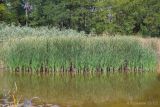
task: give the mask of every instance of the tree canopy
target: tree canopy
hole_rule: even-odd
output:
[[[44,26],[52,27],[55,26],[61,29],[65,28],[68,29],[74,29],[78,31],[84,31],[87,33],[95,32],[93,33],[101,34],[105,32],[111,33],[130,34],[136,34],[138,33],[144,35],[156,36],[160,36],[160,0],[0,0],[0,21],[6,22],[10,24],[13,23],[17,25],[25,26],[26,24],[31,27]]]

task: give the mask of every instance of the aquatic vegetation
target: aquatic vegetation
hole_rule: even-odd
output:
[[[80,73],[85,72],[93,73],[91,71],[97,71],[100,73],[104,71],[155,71],[157,63],[157,44],[156,46],[157,41],[153,40],[153,41],[136,37],[123,36],[109,37],[90,37],[90,35],[86,35],[82,32],[77,32],[73,30],[68,30],[62,29],[61,31],[56,28],[38,27],[40,28],[21,27],[9,26],[4,24],[0,24],[0,62],[1,62],[12,71],[44,71],[48,72],[50,71],[54,72],[59,71],[65,72],[66,71],[76,71]]]
[[[35,99],[37,99],[41,101],[42,100],[38,97],[33,97],[30,99],[24,99],[23,97],[24,101],[22,99],[22,95],[18,95],[18,91],[19,91],[17,86],[16,82],[11,84],[14,84],[14,88],[11,88],[8,90],[3,87],[0,87],[5,89],[1,90],[0,91],[2,94],[0,97],[0,100],[3,102],[0,102],[0,106],[5,107],[3,106],[10,107],[23,107],[21,106],[26,107],[32,107],[32,101]],[[9,86],[12,87],[12,86],[13,85]],[[2,83],[1,85],[3,85]],[[21,97],[18,97],[19,96]]]
[[[13,88],[9,90],[8,90],[4,88],[2,92],[2,90],[0,90],[2,94],[2,96],[0,98],[2,97],[1,102],[2,100],[2,105],[0,105],[0,106],[5,107],[3,106],[10,107],[18,107],[23,104],[20,104],[20,102],[22,95],[19,99],[17,96],[17,90],[18,92],[16,81],[14,84],[14,88]]]
[[[86,72],[91,73],[95,71],[99,73],[103,72],[126,71],[156,71],[157,59],[156,52],[149,43],[144,45],[143,45],[141,41],[136,38],[132,37],[119,36],[117,37],[77,37],[71,36],[67,37],[63,36],[56,37],[44,36],[39,37],[33,36],[35,37],[25,37],[21,39],[12,39],[8,41],[4,51],[3,56],[5,64],[9,67],[11,71],[28,71],[47,72],[51,72],[49,71],[56,72],[77,71],[77,73],[82,73]]]

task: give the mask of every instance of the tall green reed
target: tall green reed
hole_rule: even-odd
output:
[[[144,46],[141,42],[136,39],[132,37],[75,37],[71,36],[67,37],[63,36],[55,37],[46,36],[38,37],[25,37],[21,39],[15,39],[10,41],[10,46],[6,49],[4,57],[5,57],[5,62],[7,66],[13,69],[19,68],[20,69],[26,69],[30,68],[31,71],[42,71],[46,69],[51,70],[61,71],[62,69],[69,72],[69,68],[75,69],[77,71],[90,71],[88,72],[95,71],[121,71],[125,70],[136,71],[147,71],[156,69],[157,60],[156,56],[156,52],[148,46]]]

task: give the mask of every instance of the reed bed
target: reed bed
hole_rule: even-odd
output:
[[[0,43],[2,40],[5,41],[11,38],[21,38],[29,36],[29,37],[38,36],[38,37],[43,36],[85,36],[85,33],[83,32],[78,32],[74,30],[70,29],[59,29],[55,27],[50,28],[46,27],[38,27],[34,28],[28,27],[24,27],[11,25],[7,25],[3,23],[0,23]]]
[[[67,36],[58,36],[60,37],[55,36],[49,37],[51,36],[35,36],[33,37],[26,37],[19,39],[13,39],[9,40],[5,46],[5,50],[3,52],[3,56],[5,64],[9,67],[11,71],[16,71],[21,72],[25,71],[32,72],[65,72],[88,73],[94,73],[92,72],[101,73],[111,72],[136,71],[134,72],[141,71],[155,71],[157,63],[157,57],[156,52],[151,44],[147,44],[143,45],[142,41],[138,40],[137,38],[131,37],[122,36],[114,37],[87,37],[83,36],[79,37],[71,36],[65,37]]]

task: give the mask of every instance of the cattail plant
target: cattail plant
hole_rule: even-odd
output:
[[[71,36],[69,37],[61,36],[57,37],[44,36],[40,37],[25,37],[22,39],[16,39],[10,41],[11,46],[7,48],[5,57],[4,57],[7,65],[12,68],[16,71],[20,71],[23,68],[27,69],[28,72],[40,71],[41,72],[49,72],[52,67],[57,71],[66,71],[70,73],[81,71],[85,74],[91,73],[93,71],[99,74],[106,72],[114,72],[121,71],[128,72],[134,70],[138,71],[142,71],[155,70],[157,62],[156,55],[155,51],[150,48],[146,45],[147,46],[142,46],[141,42],[132,37],[89,37],[91,38],[85,37],[75,37]]]

